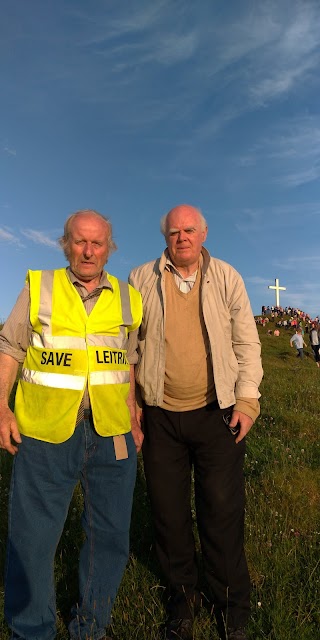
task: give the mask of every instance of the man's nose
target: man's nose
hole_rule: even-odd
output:
[[[178,233],[178,241],[180,242],[184,241],[187,237],[187,235],[185,231],[184,230],[180,230]]]
[[[84,246],[84,248],[83,252],[85,256],[91,256],[92,254],[92,244],[90,242],[86,242]]]

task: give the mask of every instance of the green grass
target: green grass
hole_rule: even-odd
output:
[[[249,627],[250,637],[260,640],[316,640],[319,636],[320,620],[319,555],[320,524],[319,520],[320,476],[319,466],[320,458],[319,434],[320,426],[320,370],[316,366],[309,347],[309,356],[299,362],[289,344],[291,332],[282,330],[279,338],[267,335],[267,329],[259,328],[263,351],[264,379],[262,384],[261,415],[248,437],[245,468],[247,493],[246,528],[246,547],[252,582],[252,614]],[[134,502],[131,536],[131,554],[114,609],[113,626],[115,635],[122,640],[154,640],[158,639],[164,617],[164,588],[154,554],[151,521],[141,458],[140,459]],[[70,606],[77,599],[77,560],[82,538],[79,520],[82,504],[81,493],[76,491],[56,557],[56,570],[58,617],[58,640],[67,640],[68,636],[65,625]],[[194,640],[217,640],[218,636],[210,611],[210,603],[206,601],[195,627]],[[5,515],[8,491],[11,458],[1,451],[0,466],[0,487],[1,513]],[[6,521],[3,516],[0,523],[1,563],[3,567]],[[0,613],[0,640],[9,640],[10,635]]]

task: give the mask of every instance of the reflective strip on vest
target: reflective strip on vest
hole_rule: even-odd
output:
[[[81,338],[65,336],[54,336],[46,334],[40,335],[37,333],[32,333],[30,345],[42,349],[69,349],[86,350],[87,346],[106,347],[117,349],[123,349],[123,339],[126,335],[125,327],[120,327],[120,336],[118,337],[95,335],[87,334],[87,343],[85,338]]]
[[[46,334],[42,335],[42,336],[37,333],[32,333],[30,345],[42,349],[69,349],[86,350],[87,346],[84,338],[80,338],[65,336],[54,336]]]
[[[86,379],[84,376],[77,376],[66,374],[60,374],[36,371],[24,368],[21,374],[21,379],[26,382],[43,386],[64,389],[83,390],[85,385]]]
[[[129,290],[128,284],[121,280],[118,280],[119,287],[120,291],[120,296],[122,308],[123,324],[130,327],[133,323],[133,318],[131,308]]]
[[[90,373],[89,377],[91,386],[97,385],[120,384],[130,383],[130,371],[95,371]]]
[[[100,347],[99,346],[112,348],[117,349],[123,349],[123,341],[127,338],[126,329],[123,325],[119,329],[119,337],[113,337],[106,335],[91,334],[87,334],[87,342],[88,346]]]
[[[43,327],[43,331],[46,333],[52,334],[51,318],[52,316],[52,295],[54,274],[54,270],[49,270],[47,271],[42,271],[41,279],[40,302],[38,316],[39,320]]]

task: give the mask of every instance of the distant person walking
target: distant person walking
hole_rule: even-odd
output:
[[[290,340],[290,346],[293,347],[293,343],[294,344],[297,350],[297,357],[303,359],[304,355],[303,348],[303,346],[307,347],[302,335],[302,331],[301,328],[297,328],[295,333]]]
[[[312,323],[312,327],[309,334],[310,344],[313,351],[316,363],[319,368],[320,365],[320,355],[319,351],[320,347],[319,338],[318,326]]]

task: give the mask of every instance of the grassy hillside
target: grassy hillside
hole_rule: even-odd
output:
[[[253,586],[250,637],[262,640],[316,640],[319,636],[320,621],[319,604],[319,550],[320,524],[319,520],[320,476],[319,466],[320,458],[319,434],[320,426],[320,370],[316,366],[309,347],[309,356],[299,362],[289,344],[291,332],[282,330],[279,338],[267,335],[267,329],[259,328],[262,345],[265,376],[262,384],[261,416],[247,439],[246,470],[247,489],[246,546]],[[154,555],[150,515],[142,466],[140,458],[133,513],[131,555],[114,612],[114,632],[119,640],[156,640],[164,615],[162,599],[164,590]],[[56,558],[57,595],[59,614],[59,627],[58,640],[67,640],[66,621],[70,605],[76,599],[77,559],[82,536],[79,524],[79,514],[81,510],[81,494],[76,492]],[[218,638],[210,613],[210,606],[203,598],[205,605],[197,622],[194,636],[196,640],[214,640]],[[5,514],[11,459],[1,451],[0,465],[1,513]],[[0,524],[1,560],[3,564],[6,523],[3,517]],[[9,635],[0,613],[0,640],[9,640]]]

